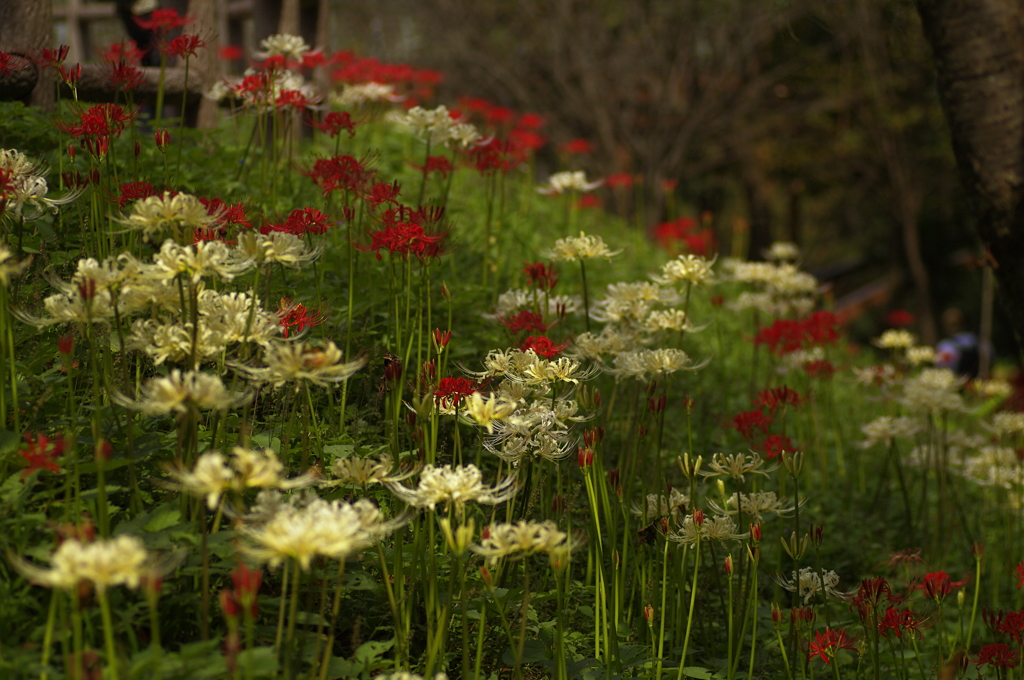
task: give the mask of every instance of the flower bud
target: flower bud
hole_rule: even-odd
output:
[[[702,526],[705,519],[703,511],[699,509],[695,509],[692,513],[692,519],[694,524],[698,526]]]
[[[134,146],[134,156],[137,158],[141,156],[142,150],[142,146],[140,141],[136,139]]]
[[[773,602],[771,605],[771,615],[773,623],[778,629],[781,625],[783,618],[781,610],[777,604]]]
[[[733,559],[731,555],[727,555],[724,561],[724,566],[726,575],[732,577],[734,569]]]
[[[823,525],[816,525],[812,524],[809,533],[811,543],[816,550],[820,548],[823,540]]]
[[[785,551],[791,558],[797,561],[803,556],[807,548],[809,537],[805,534],[803,538],[798,539],[796,532],[791,532],[788,543],[784,537],[779,537]]]
[[[762,526],[760,522],[750,524],[749,530],[750,530],[751,539],[756,543],[760,542],[762,537]]]
[[[593,449],[580,447],[578,450],[578,464],[580,468],[585,470],[593,465],[594,457],[594,453]]]
[[[447,286],[446,283],[442,283],[441,290],[442,295],[444,299],[450,301],[452,297],[450,291]]]
[[[555,495],[552,499],[552,512],[557,514],[565,511],[566,506],[566,502],[565,495]]]
[[[650,603],[644,607],[643,613],[646,620],[649,626],[653,626],[653,620],[655,611],[652,605]]]
[[[433,332],[433,342],[436,353],[440,354],[445,347],[449,344],[452,332],[449,330],[445,331],[435,328]]]
[[[801,472],[804,458],[803,452],[799,451],[790,452],[784,451],[781,454],[783,464],[792,477],[798,478]]]
[[[485,565],[480,568],[480,573],[481,577],[485,584],[489,587],[493,587],[493,580],[491,575],[489,571]]]
[[[618,468],[609,470],[608,477],[609,485],[614,488],[618,488],[620,484],[620,472]]]
[[[974,542],[972,545],[972,555],[976,561],[980,561],[984,553],[984,546],[979,542]]]
[[[69,143],[67,147],[67,153],[69,157],[72,161],[76,158],[77,148],[73,143]]]
[[[228,619],[237,619],[241,612],[241,608],[231,589],[224,588],[220,594],[220,605],[225,614]]]
[[[66,357],[70,357],[74,349],[74,335],[69,333],[59,338],[58,343],[58,352]]]

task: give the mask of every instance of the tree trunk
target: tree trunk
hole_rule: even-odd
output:
[[[939,92],[951,131],[953,146],[961,178],[972,204],[979,236],[993,257],[996,276],[1018,339],[1024,338],[1024,206],[1021,200],[1021,186],[1024,179],[1024,0],[915,0],[926,35],[936,58]]]
[[[40,57],[44,48],[50,47],[50,35],[52,28],[52,2],[48,0],[0,0],[0,51],[22,55],[34,61]],[[51,111],[55,102],[55,87],[52,79],[38,77],[27,103]]]

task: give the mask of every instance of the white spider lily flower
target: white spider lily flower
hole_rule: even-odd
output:
[[[516,474],[508,475],[493,487],[486,487],[482,480],[482,472],[473,464],[462,467],[454,467],[447,465],[440,467],[429,465],[422,470],[417,488],[412,489],[396,482],[389,482],[385,485],[401,500],[414,507],[434,509],[439,503],[452,504],[457,508],[463,507],[466,503],[473,502],[489,505],[496,505],[511,499],[519,490]]]
[[[485,528],[480,544],[469,546],[471,551],[484,557],[489,563],[493,564],[506,557],[521,559],[529,555],[541,553],[549,554],[562,549],[572,550],[579,544],[565,532],[560,531],[554,522],[520,521],[514,524],[508,523],[493,524]]]
[[[815,595],[822,592],[827,596],[840,600],[846,600],[846,594],[838,590],[839,578],[835,571],[828,570],[821,573],[810,567],[802,567],[798,575],[795,571],[789,580],[779,575],[773,576],[774,580],[784,589],[790,592],[796,592],[803,600],[803,604],[807,605]]]
[[[192,409],[215,409],[222,410],[234,408],[243,404],[251,397],[246,394],[233,394],[228,391],[219,376],[195,371],[183,372],[175,368],[167,376],[150,378],[141,389],[141,399],[137,402],[120,395],[114,395],[114,400],[127,407],[149,416],[162,415],[170,413],[186,413]]]
[[[513,413],[516,407],[515,402],[492,393],[486,399],[477,391],[464,398],[463,402],[464,414],[473,420],[478,426],[486,428],[489,434],[493,432],[495,422],[505,420]]]
[[[265,354],[266,367],[259,368],[240,365],[234,366],[257,384],[269,384],[276,388],[283,387],[286,383],[305,380],[322,387],[342,382],[349,378],[367,363],[366,356],[343,364],[341,352],[333,341],[327,341],[323,349],[301,341],[299,342],[280,342],[271,344],[266,347]]]
[[[709,261],[702,257],[690,254],[680,255],[662,266],[660,274],[651,275],[652,280],[662,285],[673,285],[684,282],[696,285],[706,285],[714,282],[714,273],[712,269],[717,257]]]
[[[73,538],[63,541],[51,558],[51,568],[47,569],[18,558],[12,558],[13,565],[27,580],[49,587],[71,591],[84,581],[91,583],[96,590],[101,592],[112,586],[124,585],[130,588],[137,588],[142,578],[150,571],[146,567],[150,557],[141,540],[135,536],[122,535],[109,539],[99,539],[86,543]]]
[[[217,223],[218,216],[209,214],[205,206],[193,195],[179,193],[172,196],[170,191],[165,191],[162,196],[154,196],[135,201],[132,206],[132,211],[127,217],[118,220],[130,230],[142,231],[145,237],[151,240],[169,230],[176,242],[183,242],[197,229],[210,229]]]
[[[229,281],[238,275],[252,268],[253,264],[252,260],[238,260],[228,245],[219,240],[201,241],[194,245],[182,246],[169,239],[163,243],[160,251],[154,257],[153,275],[158,279],[171,280],[182,274],[194,284],[205,278],[214,277]]]
[[[873,339],[872,342],[875,346],[884,349],[908,349],[916,345],[917,339],[915,335],[903,329],[888,329],[878,338]]]
[[[565,261],[591,259],[601,257],[610,258],[622,252],[621,250],[612,251],[600,236],[587,235],[581,231],[579,237],[569,237],[558,239],[552,248],[541,252],[542,257],[555,261]]]
[[[665,535],[668,540],[690,547],[696,544],[698,540],[716,540],[721,542],[744,539],[749,536],[748,532],[738,533],[736,522],[728,514],[704,519],[701,524],[695,522],[692,514],[685,517],[680,527]]]
[[[396,93],[394,85],[371,82],[366,83],[345,85],[340,93],[333,96],[330,103],[341,108],[359,107],[369,104],[383,102],[391,103],[400,101],[405,98]]]
[[[30,263],[29,259],[19,261],[15,260],[13,251],[5,245],[0,242],[0,283],[4,288],[9,287],[11,279],[21,275]]]
[[[700,473],[707,477],[727,476],[740,481],[745,481],[746,474],[759,474],[767,477],[773,469],[765,470],[761,469],[765,462],[757,453],[744,454],[740,453],[728,455],[716,452],[708,463],[709,470]]]
[[[622,352],[615,356],[614,361],[615,368],[608,371],[619,379],[631,377],[641,381],[648,381],[650,376],[654,377],[665,374],[670,374],[680,370],[698,370],[708,365],[711,360],[710,356],[700,363],[694,364],[686,353],[681,350],[671,348],[663,349]]]
[[[239,233],[237,250],[245,260],[251,260],[258,265],[277,263],[290,268],[299,268],[302,264],[315,260],[322,254],[324,247],[322,243],[311,250],[308,245],[300,236],[286,232],[273,231],[266,235],[255,232],[246,232]]]
[[[917,419],[905,416],[899,417],[882,416],[860,427],[866,438],[860,445],[864,448],[868,448],[880,442],[888,444],[895,438],[900,437],[904,438],[914,436],[924,429],[924,423]]]
[[[567,171],[553,174],[549,177],[547,185],[538,188],[537,191],[542,194],[553,195],[559,195],[569,191],[589,192],[605,183],[603,179],[593,182],[588,182],[583,171],[577,171],[573,172]]]
[[[288,34],[275,34],[263,39],[260,43],[261,50],[252,55],[258,59],[266,59],[272,56],[285,56],[300,61],[305,53],[310,50],[310,46],[299,36]]]

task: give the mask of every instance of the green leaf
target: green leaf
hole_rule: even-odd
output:
[[[702,667],[683,667],[683,674],[688,677],[697,678],[701,680],[712,680],[713,676],[710,670]]]
[[[149,520],[142,528],[149,532],[158,532],[162,530],[176,525],[181,522],[181,512],[177,502],[170,504],[166,504],[155,510]]]

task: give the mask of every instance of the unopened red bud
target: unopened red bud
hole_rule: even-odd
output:
[[[98,167],[94,167],[89,174],[89,178],[90,182],[94,185],[98,185],[100,182],[100,172]]]
[[[59,353],[65,356],[69,356],[73,353],[74,347],[74,335],[69,333],[63,336],[58,339],[58,349]]]
[[[444,299],[449,300],[451,299],[451,295],[450,291],[447,286],[446,283],[442,283],[441,292]]]
[[[691,396],[686,396],[683,400],[683,405],[689,415],[690,412],[691,414],[694,407],[694,400]]]
[[[134,155],[137,159],[141,155],[142,151],[142,145],[140,141],[136,139],[134,146]]]
[[[434,329],[433,334],[435,348],[439,351],[448,345],[451,337],[451,330],[443,331],[439,329]]]
[[[108,461],[111,455],[113,448],[110,442],[105,439],[100,439],[96,444],[94,448],[94,453],[97,460]]]
[[[762,535],[762,527],[760,522],[754,524],[750,524],[750,532],[751,538],[755,543],[761,541]]]
[[[612,487],[619,487],[620,483],[620,472],[618,468],[610,470],[609,471],[608,475],[609,483]]]
[[[166,146],[170,144],[170,137],[169,132],[165,129],[160,129],[154,132],[154,139],[155,143],[162,152]]]
[[[580,447],[578,450],[578,464],[581,469],[586,469],[593,465],[594,455],[593,449]]]
[[[809,534],[812,545],[816,548],[820,548],[823,541],[823,525],[812,525]]]
[[[220,592],[220,605],[226,616],[230,619],[237,619],[241,612],[240,606],[234,595],[233,591],[225,588]]]
[[[655,611],[652,605],[650,604],[645,606],[643,611],[645,619],[649,625],[653,625],[653,620]]]
[[[726,574],[730,576],[733,574],[734,567],[733,563],[733,559],[731,555],[727,555],[724,562],[724,566]]]
[[[640,439],[645,438],[648,430],[646,426],[642,425],[638,425],[637,430],[637,434]]]
[[[562,495],[555,495],[552,500],[552,512],[556,513],[560,513],[565,510],[566,504],[565,497]]]
[[[651,398],[657,391],[658,383],[658,379],[653,379],[648,384],[646,388],[646,395]]]
[[[984,546],[979,542],[974,542],[972,545],[972,555],[976,560],[980,560],[984,553]]]
[[[599,392],[595,390],[593,393],[593,399],[596,406],[599,407],[601,406],[601,398]],[[602,435],[603,438],[603,433]],[[603,428],[602,431],[603,432]]]
[[[693,523],[698,526],[702,526],[704,522],[704,515],[703,511],[699,509],[695,509],[692,513],[692,517]]]
[[[486,566],[482,566],[480,569],[480,575],[483,580],[488,586],[492,586],[493,584],[492,576]]]
[[[77,151],[77,147],[73,143],[69,143],[67,147],[67,153],[71,160],[75,159]]]

